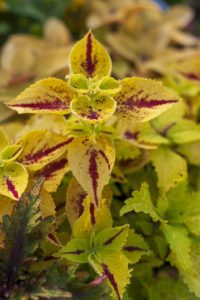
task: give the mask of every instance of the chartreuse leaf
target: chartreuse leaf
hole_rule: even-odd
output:
[[[200,164],[200,157],[199,153],[200,145],[200,141],[196,141],[196,142],[179,145],[181,146],[178,149],[178,151],[186,157],[189,163],[193,165],[199,166]]]
[[[115,151],[111,140],[106,136],[101,134],[94,137],[83,136],[75,138],[73,142],[69,146],[68,153],[68,157],[69,165],[73,174],[92,200],[97,207],[101,198],[103,188],[109,181],[111,172],[114,164],[115,158]]]
[[[133,197],[125,201],[125,206],[121,209],[120,214],[121,216],[132,211],[138,212],[142,212],[146,214],[149,214],[154,221],[163,221],[156,210],[156,208],[153,203],[151,197],[147,183],[143,183],[141,186],[140,191],[134,191],[132,195]]]
[[[67,243],[67,245],[62,247],[62,248],[59,252],[59,256],[62,256],[60,257],[68,259],[74,262],[81,263],[87,263],[88,261],[88,257],[90,253],[90,244],[88,239],[87,238],[83,239],[84,238],[79,238],[77,239],[73,239]]]
[[[70,101],[74,98],[76,94],[73,90],[69,88],[66,82],[60,79],[54,78],[46,78],[48,79],[43,79],[31,85],[27,88],[13,100],[8,103],[9,107],[16,110],[19,113],[49,113],[66,114],[70,112]]]
[[[88,92],[89,86],[89,81],[84,75],[80,74],[72,74],[68,76],[67,75],[68,85],[69,87],[78,93],[83,93],[83,94]]]
[[[200,140],[200,125],[196,124],[194,121],[190,120],[180,120],[176,125],[176,123],[168,129],[167,136],[171,141],[177,144],[182,144],[194,142],[198,140]]]
[[[5,148],[9,144],[8,139],[3,129],[0,127],[0,151]]]
[[[167,193],[165,201],[169,204],[165,212],[165,216],[169,221],[170,223],[177,224],[185,224],[190,232],[195,235],[200,236],[200,192],[197,192],[188,187],[187,183],[181,183]]]
[[[100,82],[99,85],[100,92],[113,95],[114,94],[115,94],[121,90],[121,86],[120,81],[117,80],[112,77],[106,76],[107,77],[103,77]]]
[[[73,99],[71,103],[71,107],[72,113],[81,119],[90,123],[98,123],[103,121],[107,119],[113,115],[116,109],[116,103],[114,99],[108,95],[98,94],[95,95],[90,97],[86,95],[82,95],[77,97]]]
[[[5,147],[0,153],[0,161],[5,164],[6,163],[16,160],[17,158],[20,154],[22,150],[21,146],[19,145],[12,145]]]
[[[129,229],[128,225],[124,225],[119,227],[109,228],[103,230],[97,235],[95,239],[96,249],[100,250],[103,249],[109,249],[118,250],[122,248],[125,244],[127,239],[128,233],[128,229]]]
[[[117,103],[117,112],[118,116],[127,118],[128,119],[133,119],[136,121],[142,122],[150,120],[156,117],[179,101],[179,97],[172,91],[163,86],[162,83],[153,80],[141,78],[134,77],[132,78],[126,78],[121,81],[122,89],[114,97]]]
[[[31,170],[35,171],[42,168],[54,160],[55,160],[65,152],[67,148],[69,143],[74,139],[72,137],[64,136],[45,130],[34,130],[36,131],[31,131],[19,139],[18,143],[22,148],[23,150],[18,158],[19,163],[20,162]]]
[[[151,152],[151,159],[156,171],[158,179],[158,188],[159,186],[161,192],[164,193],[166,192],[180,182],[185,180],[187,177],[187,165],[185,159],[168,148],[166,147],[161,147],[157,149],[152,151]]]
[[[151,278],[151,280],[148,276],[145,280],[145,286],[148,292],[149,300],[197,300],[197,299],[193,293],[190,293],[187,287],[182,281],[178,276],[178,278],[170,276],[170,271],[169,274],[168,274],[161,270],[155,278]]]
[[[133,229],[129,229],[126,243],[123,247],[123,251],[124,253],[132,264],[134,264],[138,262],[142,256],[142,255],[147,254],[149,250],[149,246],[147,244],[144,240],[142,236],[136,233],[135,233]]]
[[[200,295],[200,288],[199,284],[200,278],[200,246],[199,240],[192,239],[189,235],[186,229],[182,226],[163,224],[161,228],[169,245],[171,250],[171,255],[170,253],[169,259],[172,264],[177,267],[182,277],[184,282],[188,285],[189,290],[195,294],[199,299]]]
[[[26,168],[22,165],[16,162],[11,162],[7,164],[0,168],[0,194],[1,194],[10,198],[14,200],[19,200],[26,187],[28,183],[28,174]]]
[[[77,74],[81,74],[87,77],[96,77],[101,78],[105,76],[110,75],[111,69],[111,60],[107,52],[101,44],[97,41],[92,33],[88,32],[82,39],[75,44],[71,51],[69,59],[70,69],[72,73]]]

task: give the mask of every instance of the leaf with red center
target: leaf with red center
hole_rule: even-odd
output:
[[[97,255],[99,259],[99,261],[98,262],[92,254],[89,258],[89,261],[92,266],[96,271],[98,273],[101,275],[105,275],[107,279],[108,285],[111,287],[113,299],[118,300],[122,300],[126,285],[130,283],[130,273],[131,271],[128,266],[129,262],[125,255],[120,251],[119,250],[107,249],[101,249],[103,250],[97,252]],[[118,268],[115,266],[119,266]]]
[[[120,250],[124,245],[126,241],[128,234],[128,230],[129,226],[127,225],[123,225],[125,226],[121,226],[113,228],[108,228],[103,230],[96,236],[95,240],[96,248],[100,250],[103,249]]]
[[[158,81],[147,79],[134,77],[132,78],[126,78],[121,81],[122,88],[120,92],[113,97],[117,103],[117,114],[122,117],[140,122],[148,121],[156,117],[179,101],[178,95],[172,91],[163,86],[161,82],[156,82]]]
[[[77,74],[82,74],[87,77],[96,77],[101,78],[105,76],[110,75],[111,69],[111,60],[107,52],[101,44],[97,41],[92,33],[88,32],[80,41],[78,41],[72,49],[69,60],[71,72]]]
[[[54,161],[53,161],[46,165],[41,169],[35,173],[35,176],[43,176],[45,179],[44,184],[43,186],[45,190],[51,193],[56,191],[62,180],[64,175],[69,171],[69,167],[67,157],[66,159],[67,154],[65,154],[63,155]]]
[[[78,218],[82,215],[84,211],[85,201],[87,194],[82,187],[75,178],[74,179],[73,177],[68,186],[66,196],[66,210],[69,222],[70,222],[71,227],[73,227],[73,225]],[[90,207],[87,207],[86,210],[88,209],[88,211],[90,223],[95,224],[97,220],[98,223],[99,216],[98,218],[96,215],[96,211],[94,205],[90,205]],[[112,193],[111,189],[108,185],[104,187],[102,194],[102,198],[107,200],[105,204],[107,203],[109,207],[112,197]],[[106,211],[105,214],[106,216]]]
[[[69,147],[68,153],[68,157],[69,165],[73,174],[96,206],[98,206],[101,198],[103,187],[108,184],[115,159],[115,150],[113,146],[112,142],[109,138],[104,135],[100,135],[93,139],[86,136],[79,137],[74,140]]]
[[[68,245],[63,246],[56,255],[58,257],[71,260],[71,261],[79,263],[86,263],[88,262],[88,258],[90,251],[89,239],[73,239],[66,244]]]
[[[15,110],[19,113],[49,113],[66,114],[70,112],[70,103],[72,99],[76,96],[75,92],[70,89],[65,81],[55,78],[46,78],[48,79],[43,79],[31,85],[27,88],[13,100],[11,100],[8,104],[9,107]]]
[[[98,208],[94,206],[94,205],[93,201],[92,203],[89,197],[85,197],[82,203],[83,209],[83,211],[81,215],[73,224],[73,234],[75,238],[84,238],[90,236],[90,235],[94,230],[96,234],[104,229],[113,227],[112,226],[112,219],[109,207],[107,203],[106,199],[102,199]]]
[[[23,136],[17,143],[22,146],[23,150],[18,158],[19,163],[20,162],[31,170],[34,171],[38,170],[42,168],[53,161],[57,159],[64,153],[71,142],[72,142],[73,138],[71,137],[59,135],[46,130],[35,130],[37,131],[32,131]],[[47,173],[52,171],[46,169]],[[50,174],[46,174],[46,176],[50,176]]]
[[[15,162],[12,162],[7,164],[0,168],[0,194],[1,194],[10,198],[14,200],[19,200],[26,187],[28,183],[28,174],[25,168],[20,164]]]
[[[85,95],[82,95],[72,100],[71,105],[72,113],[78,117],[79,118],[90,123],[98,123],[103,121],[111,117],[114,113],[116,109],[116,104],[115,100],[111,97],[107,95],[102,95],[98,94],[98,95],[91,97],[91,98]]]

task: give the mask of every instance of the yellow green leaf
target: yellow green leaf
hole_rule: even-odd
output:
[[[0,150],[4,149],[8,144],[8,139],[3,129],[1,127],[0,130]]]
[[[27,88],[13,100],[11,100],[8,104],[9,107],[16,110],[19,113],[49,113],[66,114],[70,112],[70,104],[71,100],[75,97],[75,92],[70,89],[65,81],[55,78],[46,78],[48,79],[43,79],[31,85]]]
[[[151,159],[156,171],[158,178],[158,186],[163,194],[180,182],[185,180],[187,177],[187,165],[185,159],[168,148],[166,147],[161,147],[157,149],[152,151],[151,152]]]
[[[100,82],[99,87],[100,91],[106,94],[115,94],[121,90],[121,88],[120,81],[117,80],[111,77],[107,76],[105,77],[103,77]]]
[[[36,130],[28,133],[21,138],[17,143],[21,146],[23,150],[18,158],[19,163],[20,162],[31,170],[34,171],[38,170],[42,168],[59,157],[65,152],[67,148],[69,143],[72,142],[73,138],[56,134],[46,130]]]
[[[20,154],[22,150],[21,146],[19,145],[12,145],[5,147],[0,153],[0,161],[4,162],[2,163],[7,163],[17,159],[16,158],[20,155]]]
[[[82,74],[87,77],[96,77],[101,78],[105,76],[110,75],[111,69],[111,60],[107,52],[101,44],[97,41],[92,33],[88,32],[81,40],[76,43],[71,52],[69,60],[71,72],[77,74]]]
[[[96,95],[91,97],[91,98],[85,95],[82,95],[72,100],[71,105],[72,113],[73,113],[78,117],[83,120],[92,123],[98,123],[103,121],[107,119],[113,115],[116,109],[116,104],[115,100],[111,97],[107,95],[98,94]]]
[[[107,136],[103,135],[99,135],[93,138],[89,138],[86,136],[78,137],[69,145],[68,156],[69,165],[73,174],[96,206],[98,206],[101,198],[103,187],[108,184],[115,159],[115,150],[113,146],[112,142]]]
[[[27,185],[28,181],[28,174],[25,167],[24,167],[20,164],[16,162],[12,162],[8,164],[7,164],[0,168],[0,194],[1,194],[10,198],[14,200],[19,200]]]
[[[117,113],[119,116],[141,122],[148,121],[156,117],[166,110],[179,101],[179,99],[175,92],[172,91],[163,86],[161,82],[153,80],[142,78],[132,77],[134,78],[126,78],[121,81],[122,88],[120,92],[116,94],[114,98],[117,102]]]
[[[80,74],[72,74],[68,76],[67,75],[68,85],[68,86],[76,91],[76,92],[81,93],[87,93],[87,92],[89,88],[89,81],[84,75]]]

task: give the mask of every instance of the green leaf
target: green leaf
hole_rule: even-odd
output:
[[[172,142],[178,144],[182,144],[194,142],[198,140],[200,140],[200,125],[196,124],[194,121],[190,120],[180,120],[177,124],[173,124],[175,125],[170,127],[168,131],[167,136]]]
[[[193,165],[198,166],[200,165],[200,157],[199,153],[200,145],[200,141],[197,141],[195,142],[181,145],[178,149],[179,152],[186,157],[189,163]]]
[[[68,259],[74,262],[81,263],[87,263],[88,261],[88,257],[90,253],[90,247],[89,240],[87,239],[73,239],[66,244],[68,245],[63,246],[56,255],[58,257]]]
[[[119,250],[125,245],[128,234],[128,230],[129,226],[128,225],[124,225],[124,226],[117,227],[105,229],[103,230],[96,236],[95,241],[96,250],[107,249]]]
[[[111,94],[111,95],[115,94],[120,91],[121,87],[120,82],[117,80],[111,77],[106,76],[108,77],[103,77],[100,82],[99,86],[100,92],[107,94]]]
[[[134,211],[138,213],[138,212],[142,212],[146,214],[149,214],[154,221],[163,221],[156,210],[156,209],[152,201],[151,197],[147,183],[143,183],[141,186],[140,191],[136,191],[132,193],[133,197],[125,201],[125,206],[121,209],[120,214],[121,216],[129,212]]]
[[[0,153],[0,161],[3,161],[1,162],[6,163],[16,160],[16,159],[20,154],[22,150],[21,146],[19,145],[9,145],[11,146],[6,146]]]
[[[161,271],[157,276],[151,280],[147,277],[145,281],[145,286],[148,292],[149,298],[149,300],[197,300],[197,299],[193,293],[190,293],[187,287],[182,281],[180,278],[173,277],[168,274]],[[170,274],[170,269],[169,272]]]
[[[80,74],[72,74],[67,77],[68,82],[68,86],[76,91],[76,92],[81,93],[87,93],[89,88],[89,82],[87,78],[84,75]]]
[[[178,185],[167,193],[165,201],[168,203],[168,207],[165,213],[166,218],[168,219],[170,223],[177,224],[185,224],[190,232],[195,235],[200,236],[200,192],[197,192],[188,187],[186,183],[183,183]]]
[[[169,259],[172,265],[176,266],[180,273],[182,277],[184,282],[188,285],[189,290],[195,294],[199,299],[200,295],[200,288],[199,284],[200,278],[200,244],[199,240],[194,239],[190,238],[185,228],[180,226],[165,225],[161,227],[172,251],[169,257]]]
[[[126,243],[123,247],[123,251],[124,253],[132,264],[134,264],[138,262],[143,255],[148,253],[149,247],[141,235],[135,233],[133,229],[129,229],[128,235]]]
[[[187,165],[185,159],[168,148],[164,147],[161,147],[157,149],[152,151],[151,152],[151,159],[156,171],[158,179],[158,186],[160,189],[161,193],[166,193],[169,189],[173,187],[178,183],[186,179],[187,177]]]

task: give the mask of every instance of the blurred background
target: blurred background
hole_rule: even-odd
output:
[[[0,101],[1,105],[0,122],[10,116],[11,112],[6,109],[3,103],[13,98],[30,83],[44,77],[53,76],[64,78],[68,71],[68,55],[74,42],[82,36],[88,29],[92,29],[97,38],[106,46],[113,60],[113,75],[118,78],[135,75],[158,78],[162,78],[166,74],[166,69],[170,64],[194,55],[199,56],[200,12],[200,0],[194,0],[75,0],[0,0]]]

